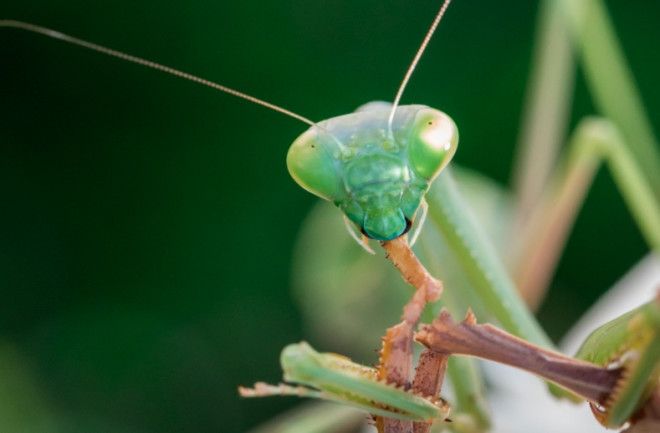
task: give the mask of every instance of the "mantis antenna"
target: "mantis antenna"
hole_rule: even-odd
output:
[[[326,130],[307,118],[284,108],[238,91],[216,83],[182,71],[154,62],[111,49],[83,40],[40,26],[24,22],[12,20],[0,20],[0,27],[11,27],[29,31],[65,41],[86,48],[114,57],[168,73],[212,88],[235,96],[263,106],[286,115],[327,132]]]
[[[388,119],[388,128],[390,137],[392,137],[392,124],[395,112],[404,91],[408,83],[410,78],[435,31],[447,8],[451,0],[445,0],[442,5],[432,24],[424,38],[409,67],[408,68],[402,81],[399,87],[391,108]]]

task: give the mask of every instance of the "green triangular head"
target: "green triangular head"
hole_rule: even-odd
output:
[[[307,190],[320,197],[333,202],[368,237],[382,241],[390,240],[405,234],[410,228],[416,212],[431,182],[447,164],[455,153],[458,141],[458,131],[452,119],[443,112],[421,105],[398,106],[393,119],[390,135],[388,126],[389,108],[385,104],[371,103],[364,109],[360,109],[354,113],[325,120],[310,128],[293,143],[287,155],[287,166],[294,180]]]

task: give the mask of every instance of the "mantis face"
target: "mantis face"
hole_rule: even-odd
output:
[[[452,119],[442,112],[422,105],[401,106],[396,109],[390,129],[388,123],[389,107],[383,109],[383,104],[370,105],[351,114],[328,119],[310,128],[293,143],[287,155],[287,164],[290,174],[300,186],[319,197],[333,202],[367,237],[381,241],[391,240],[405,234],[410,228],[416,212],[432,181],[454,156],[458,141],[458,131]]]

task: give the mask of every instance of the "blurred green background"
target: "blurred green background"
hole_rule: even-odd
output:
[[[280,378],[278,355],[284,345],[307,337],[289,285],[291,255],[299,226],[316,199],[298,187],[288,176],[284,161],[288,146],[307,126],[274,112],[182,80],[27,32],[0,28],[0,431],[6,432],[241,432],[295,404],[292,399],[240,400],[235,386]],[[439,0],[306,0],[239,2],[215,1],[167,2],[145,1],[8,1],[2,8],[2,17],[32,22],[208,78],[283,106],[315,120],[343,114],[370,100],[392,98],[410,60],[439,5]],[[507,184],[529,67],[537,1],[492,2],[457,0],[452,6],[404,96],[404,101],[431,105],[453,115],[462,135],[456,160]],[[608,174],[602,170],[578,221],[540,317],[556,339],[587,306],[647,251]],[[660,58],[657,54],[659,2],[607,1],[656,131],[660,130]],[[594,111],[579,71],[572,122]]]

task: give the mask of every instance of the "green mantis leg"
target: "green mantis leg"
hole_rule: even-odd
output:
[[[639,164],[641,171],[648,179],[654,191],[660,191],[660,155],[658,151],[659,144],[653,133],[642,99],[615,33],[610,17],[602,0],[560,0],[560,4],[570,28],[575,47],[578,51],[588,84],[599,112],[615,123],[620,129],[621,133]]]
[[[536,305],[540,300],[539,296],[551,275],[585,195],[602,160],[606,162],[633,217],[650,247],[656,254],[660,254],[660,207],[651,188],[617,130],[612,123],[602,119],[593,118],[584,120],[578,127],[570,144],[571,151],[551,186],[550,191],[533,216],[529,225],[527,243],[519,256],[520,260],[516,268],[518,272],[516,279],[523,295],[532,305]]]
[[[516,215],[514,219],[514,226],[517,232],[519,227],[523,227],[543,192],[555,166],[561,144],[565,141],[575,74],[574,58],[565,17],[558,2],[554,1],[542,1],[537,20],[537,33],[535,37],[532,65],[518,143],[515,157],[512,184],[516,200]],[[512,239],[514,245],[518,240]]]
[[[639,208],[657,206],[660,188],[660,153],[637,87],[615,34],[611,20],[602,0],[547,0],[542,2],[539,28],[541,29],[522,131],[515,181],[517,202],[516,231],[523,234],[512,240],[514,254],[521,259],[516,268],[515,280],[523,296],[532,309],[537,307],[544,295],[565,241],[565,237],[577,214],[580,200],[575,197],[583,196],[592,179],[587,162],[572,174],[571,182],[564,182],[567,188],[578,189],[573,199],[566,193],[558,193],[558,184],[563,182],[549,177],[568,116],[573,72],[570,52],[572,47],[582,66],[597,109],[618,127],[622,140],[626,142],[628,149],[605,150],[602,155],[626,153],[623,157],[612,157],[610,165],[613,171],[619,170],[615,165],[634,167],[634,169],[622,168],[623,172],[637,172],[630,175],[623,173],[624,179],[621,184],[632,185],[633,192],[639,190],[634,184],[648,184],[651,188],[647,199],[633,199],[637,204],[632,204],[633,213],[637,213]],[[539,241],[535,233],[541,227],[552,227],[561,234],[547,244]],[[547,204],[555,199],[562,201],[557,210],[552,210]],[[641,227],[650,245],[648,228]],[[639,194],[622,192],[627,196]]]

